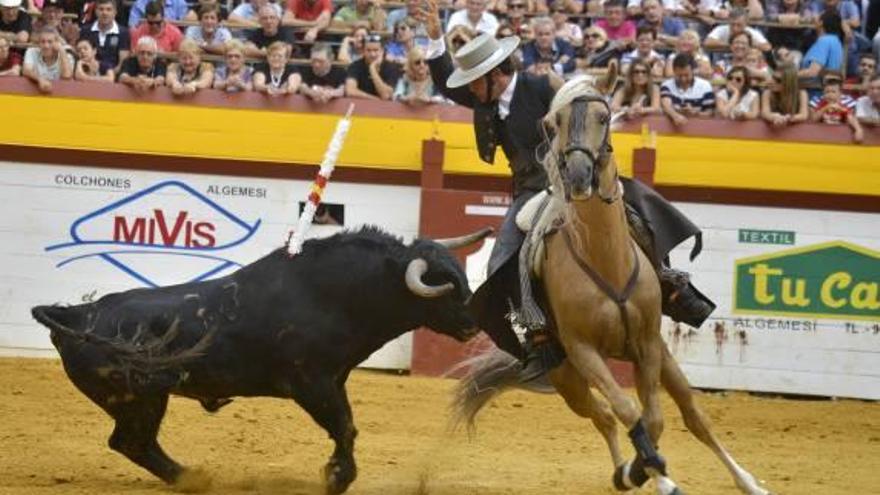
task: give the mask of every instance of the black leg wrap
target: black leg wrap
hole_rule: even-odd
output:
[[[615,489],[619,491],[626,491],[643,486],[647,482],[650,477],[647,473],[645,469],[644,463],[641,458],[637,456],[629,465],[629,471],[625,472],[626,464],[617,467],[614,472],[613,481]]]
[[[640,419],[628,434],[637,453],[637,461],[641,460],[645,468],[654,469],[665,476],[666,472],[665,460],[658,454],[651,440],[643,421]]]

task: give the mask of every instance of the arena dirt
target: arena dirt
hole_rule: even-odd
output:
[[[469,441],[464,433],[451,434],[446,431],[446,406],[452,381],[359,371],[353,374],[348,386],[359,434],[356,450],[360,476],[348,493],[384,495],[539,494],[611,494],[611,467],[605,445],[590,423],[571,414],[559,397],[513,392],[503,396],[481,416],[476,439]],[[73,387],[56,360],[0,359],[0,494],[168,494],[169,488],[106,446],[113,422]],[[697,399],[713,421],[715,431],[738,460],[778,494],[834,494],[871,492],[880,452],[880,404],[849,400],[823,401],[760,398],[741,393],[701,394]],[[205,413],[195,401],[172,398],[161,434],[162,445],[178,462],[203,469],[213,477],[212,494],[322,494],[319,471],[332,448],[327,436],[291,401],[268,399],[238,399],[215,415]],[[674,477],[689,494],[738,494],[719,460],[687,433],[669,398],[663,398],[667,421],[661,445]]]

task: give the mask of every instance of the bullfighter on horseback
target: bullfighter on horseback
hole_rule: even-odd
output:
[[[489,34],[481,34],[459,49],[454,55],[455,65],[444,43],[436,0],[427,0],[423,12],[430,42],[426,53],[434,83],[444,95],[459,104],[473,109],[475,133],[480,159],[492,165],[497,147],[501,146],[513,171],[513,201],[504,219],[489,260],[487,279],[474,295],[470,306],[478,324],[500,348],[524,361],[523,377],[527,380],[541,375],[561,362],[566,356],[547,325],[524,325],[527,329],[525,345],[520,344],[509,318],[510,305],[520,309],[520,268],[517,255],[525,238],[516,221],[517,214],[530,199],[548,187],[548,180],[537,149],[547,140],[539,124],[549,109],[555,90],[547,76],[516,70],[510,57],[520,42],[515,36],[497,40]],[[637,181],[621,178],[632,235],[652,262],[661,282],[663,312],[675,320],[699,327],[716,306],[690,284],[688,275],[668,267],[668,252],[690,236],[697,238],[690,258],[695,257],[701,248],[701,234],[698,228],[656,192]]]

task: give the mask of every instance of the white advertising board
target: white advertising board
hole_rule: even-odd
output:
[[[664,337],[694,386],[814,395],[880,399],[880,215],[876,214],[682,203],[676,205],[704,231],[704,251],[693,264],[688,263],[689,243],[672,252],[673,265],[692,272],[694,284],[719,304],[711,319],[698,330],[665,322]]]
[[[73,303],[132,288],[168,285],[225,275],[281,246],[293,226],[312,183],[307,181],[186,174],[0,162],[0,197],[3,203],[0,213],[0,355],[56,355],[48,337],[48,331],[31,319],[30,308],[36,304]],[[323,202],[344,205],[344,227],[353,228],[369,223],[410,240],[418,234],[420,192],[418,187],[353,184],[330,181]],[[374,354],[362,366],[408,370],[411,359],[411,334],[406,334]],[[328,236],[344,228],[337,225],[313,225],[308,236]],[[212,246],[211,251],[183,250],[179,247]]]

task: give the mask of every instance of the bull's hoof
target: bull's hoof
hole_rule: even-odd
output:
[[[178,492],[185,493],[201,493],[209,490],[212,484],[212,480],[209,474],[205,471],[201,469],[185,469],[177,478],[173,485],[173,489]]]
[[[324,477],[326,486],[325,493],[328,495],[336,495],[344,493],[355,478],[355,470],[352,464],[340,462],[332,458],[324,468]]]

